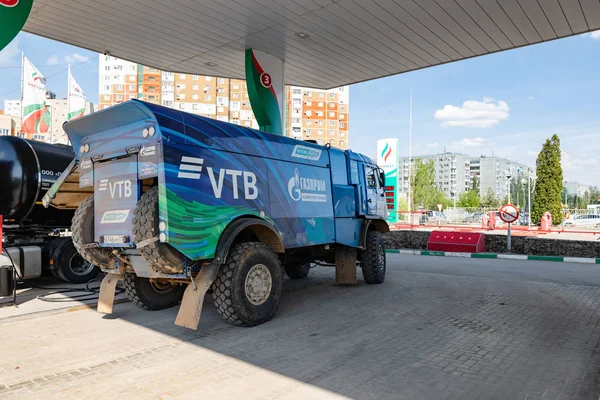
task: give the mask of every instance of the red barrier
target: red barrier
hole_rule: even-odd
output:
[[[2,231],[3,218],[1,214],[0,217],[0,255],[2,252],[2,238],[3,240]]]
[[[428,240],[427,249],[431,251],[457,252],[476,253],[484,252],[484,233],[453,232],[443,231],[433,231]]]

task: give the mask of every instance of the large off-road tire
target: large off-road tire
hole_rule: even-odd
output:
[[[56,275],[67,282],[76,284],[85,283],[96,277],[100,271],[99,268],[83,258],[78,252],[73,244],[69,244],[61,253],[59,257],[55,262],[57,263],[57,269],[53,271],[53,275],[56,270]]]
[[[158,200],[158,187],[156,186],[151,188],[143,194],[137,204],[133,218],[133,239],[136,245],[144,240],[151,239],[159,235]],[[157,271],[167,274],[180,273],[183,271],[185,256],[166,243],[162,243],[155,241],[141,248],[141,256],[147,263]]]
[[[384,282],[386,271],[386,255],[382,233],[375,231],[370,231],[367,233],[366,248],[361,254],[361,266],[363,277],[366,283],[371,284],[379,284]]]
[[[97,247],[91,248],[83,248],[84,244],[94,243],[94,196],[92,195],[82,202],[74,214],[72,222],[72,241],[77,251],[85,260],[94,265],[101,267],[111,267],[113,262],[113,257],[109,249]]]
[[[241,326],[253,326],[261,324],[271,319],[278,307],[283,287],[283,269],[277,256],[271,249],[262,243],[249,242],[236,245],[229,253],[226,262],[221,268],[216,279],[212,285],[214,303],[222,318],[233,324]]]
[[[311,267],[310,263],[305,263],[303,264],[288,264],[284,265],[285,274],[291,279],[294,280],[302,279],[306,278],[309,274]]]
[[[185,288],[184,286],[170,283],[152,282],[147,278],[143,278],[139,277],[133,273],[125,273],[123,282],[126,294],[130,301],[139,307],[148,310],[159,310],[169,308],[175,306],[182,298]]]

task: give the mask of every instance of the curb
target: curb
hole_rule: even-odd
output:
[[[417,250],[391,249],[386,249],[386,252],[392,254],[419,255],[426,256],[453,257],[491,259],[499,259],[522,260],[542,261],[561,262],[577,263],[596,264],[600,264],[600,258],[585,258],[571,257],[549,256],[526,255],[506,254],[480,253],[448,252],[437,251]]]

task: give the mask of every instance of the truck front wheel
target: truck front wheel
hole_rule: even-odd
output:
[[[77,251],[73,244],[69,244],[62,252],[57,261],[57,267],[56,274],[62,279],[70,283],[74,283],[78,284],[82,283],[86,283],[97,276],[100,271],[100,269],[83,258]]]
[[[284,267],[285,272],[288,277],[293,280],[303,279],[307,277],[310,271],[311,267],[310,263],[305,263],[303,264],[286,264]]]
[[[384,282],[386,271],[386,255],[382,233],[375,231],[370,231],[367,233],[366,248],[361,255],[361,268],[365,282],[369,284],[379,284]]]
[[[181,285],[178,285],[166,282],[154,282],[147,278],[143,278],[139,277],[133,273],[125,273],[123,281],[126,294],[130,301],[139,307],[148,310],[159,310],[175,306],[182,298],[185,287]]]
[[[217,277],[212,286],[214,303],[222,318],[233,324],[241,326],[253,326],[261,324],[272,318],[278,306],[283,288],[283,269],[277,256],[270,248],[261,243],[250,242],[236,245],[229,253],[226,262],[220,269]]]

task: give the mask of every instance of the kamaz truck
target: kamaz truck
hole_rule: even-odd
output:
[[[386,271],[386,256],[382,234],[389,231],[383,183],[383,171],[369,158],[356,153],[276,135],[136,100],[132,100],[64,124],[77,156],[43,198],[44,205],[77,208],[72,227],[74,245],[84,258],[107,273],[101,285],[98,311],[112,313],[115,284],[122,279],[129,299],[143,309],[156,310],[181,304],[175,324],[197,329],[205,293],[211,288],[215,306],[224,319],[236,325],[252,326],[266,322],[274,315],[281,297],[284,272],[291,279],[306,278],[313,263],[335,266],[337,284],[355,284],[358,263],[368,284],[383,283]],[[68,181],[79,181],[77,189],[63,186]],[[73,195],[88,192],[85,199]]]
[[[74,153],[70,146],[62,145],[53,145],[12,136],[0,136],[0,233],[2,253],[0,255],[0,266],[8,265],[15,266],[17,281],[40,277],[45,271],[49,271],[58,278],[71,283],[85,283],[92,279],[99,273],[99,269],[82,258],[75,248],[69,235],[69,231],[74,210],[66,209],[59,205],[53,209],[45,209],[42,205],[41,201],[44,194],[58,178],[62,171],[74,159]],[[5,296],[12,292],[13,284],[12,271],[0,267],[0,296]],[[79,199],[76,187],[71,199],[75,201]]]

